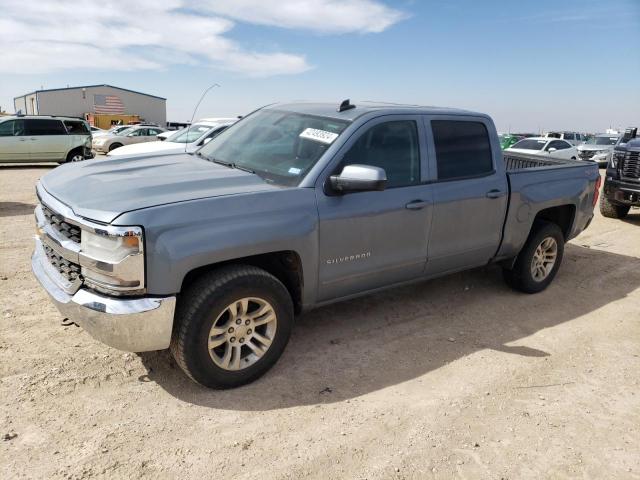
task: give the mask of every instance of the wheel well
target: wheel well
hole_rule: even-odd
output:
[[[252,256],[240,258],[200,267],[193,270],[188,273],[183,280],[181,290],[183,291],[197,278],[203,274],[224,265],[231,265],[236,264],[256,266],[270,273],[283,283],[289,292],[293,301],[295,311],[296,315],[302,311],[303,268],[299,255],[293,251],[278,251]]]
[[[576,210],[574,205],[563,205],[544,209],[537,213],[535,220],[542,220],[554,223],[559,226],[563,233],[565,240],[567,239],[572,227]]]
[[[77,152],[83,153],[83,147],[76,147],[72,149],[67,153],[67,158],[71,155]]]

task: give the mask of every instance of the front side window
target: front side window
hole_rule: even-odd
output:
[[[555,141],[550,141],[548,145],[545,150],[548,151],[552,148],[556,148],[554,149],[559,150],[570,148],[571,146],[570,144],[564,141],[557,140]]]
[[[76,121],[64,120],[64,124],[69,134],[74,135],[84,135],[91,134],[85,123],[81,121]]]
[[[433,120],[431,123],[436,151],[436,157],[439,180],[444,180],[485,175],[493,172],[493,165],[491,148],[487,129],[483,123],[470,121]],[[513,148],[518,148],[516,143]]]
[[[27,119],[26,124],[27,134],[35,136],[66,135],[67,132],[63,124],[60,120],[48,119]]]
[[[256,112],[215,137],[199,150],[198,154],[208,160],[251,171],[271,183],[288,186],[298,185],[304,177],[347,126],[349,122],[342,120],[293,112],[264,109]]]
[[[387,178],[387,188],[415,185],[420,182],[420,161],[418,132],[416,122],[411,120],[385,122],[372,127],[359,137],[342,159],[342,165],[360,164],[379,167],[385,170]]]
[[[9,120],[4,122],[0,123],[0,137],[16,136],[20,136],[24,135],[24,120]]]

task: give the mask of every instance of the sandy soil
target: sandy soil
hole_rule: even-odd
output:
[[[224,478],[421,479],[440,478],[497,479],[640,478],[640,210],[623,222],[596,217],[591,227],[567,247],[564,264],[550,289],[535,296],[513,293],[504,285],[498,268],[480,269],[313,311],[300,319],[285,354],[273,370],[255,384],[231,391],[209,391],[188,381],[164,351],[138,356],[113,350],[97,342],[79,328],[66,325],[30,273],[35,181],[51,167],[0,167],[0,478]]]

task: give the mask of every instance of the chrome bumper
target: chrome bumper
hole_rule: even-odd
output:
[[[45,254],[40,239],[36,237],[36,246],[32,259],[32,269],[35,276],[47,292],[62,315],[81,326],[94,338],[110,346],[123,351],[139,352],[165,349],[169,347],[171,337],[176,297],[172,296],[163,298],[145,297],[130,299],[115,298],[97,294],[82,288],[72,295],[66,293],[62,287],[64,280],[51,266]]]

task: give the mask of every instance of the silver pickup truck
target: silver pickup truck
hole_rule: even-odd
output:
[[[59,167],[42,177],[38,185],[36,249],[32,259],[33,272],[63,314],[99,340],[118,349],[137,352],[170,348],[175,360],[189,377],[207,387],[234,387],[258,378],[276,362],[287,344],[296,315],[308,309],[407,283],[493,263],[501,264],[507,283],[516,290],[535,294],[548,286],[561,265],[564,244],[590,225],[601,181],[596,163],[502,154],[493,121],[486,115],[462,110],[392,105],[354,105],[346,101],[341,104],[277,104],[257,110],[220,134],[196,153],[89,161]]]

